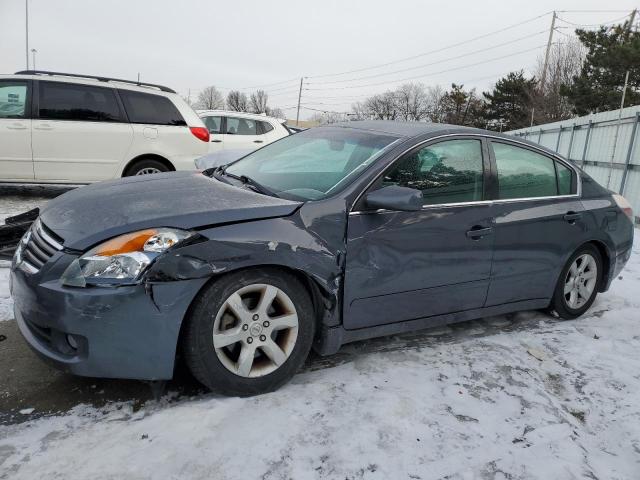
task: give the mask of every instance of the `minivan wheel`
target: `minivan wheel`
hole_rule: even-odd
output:
[[[226,395],[247,396],[273,391],[288,381],[303,364],[311,347],[315,331],[313,306],[308,293],[294,276],[287,273],[259,269],[231,274],[211,284],[200,293],[192,308],[183,334],[182,347],[186,362],[194,377],[209,389]]]
[[[587,311],[594,301],[602,279],[602,259],[598,250],[593,245],[585,245],[579,249],[570,257],[562,271],[557,283],[551,307],[561,318],[568,319],[577,318]]]
[[[158,160],[149,158],[150,159],[142,159],[138,161],[126,169],[124,177],[131,176],[152,174],[170,171],[170,169],[162,162]]]

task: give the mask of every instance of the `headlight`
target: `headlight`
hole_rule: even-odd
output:
[[[191,232],[175,229],[159,228],[139,231],[119,236],[109,240],[92,249],[71,263],[62,276],[63,284],[69,286],[83,287],[89,284],[118,284],[136,281],[157,256],[178,243],[195,234]]]

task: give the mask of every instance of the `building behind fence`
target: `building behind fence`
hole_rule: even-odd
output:
[[[619,110],[605,112],[508,132],[510,134],[530,140],[548,148],[575,162],[597,181],[611,190],[623,194],[632,205],[636,218],[636,222],[640,222],[640,163],[639,138],[640,106],[623,108],[620,122],[618,119],[620,114]]]

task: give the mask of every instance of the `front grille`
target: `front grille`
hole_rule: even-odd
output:
[[[39,218],[33,223],[25,238],[21,253],[22,261],[20,266],[29,273],[37,273],[51,257],[58,251],[63,250],[63,240],[46,227]]]

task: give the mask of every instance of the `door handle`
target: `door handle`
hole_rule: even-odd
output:
[[[220,143],[223,141],[218,139],[214,139],[210,141],[213,143]]]
[[[563,217],[564,220],[571,224],[575,224],[575,221],[581,218],[582,217],[582,213],[575,212],[571,211],[568,211]]]
[[[11,124],[13,125],[9,125],[5,128],[9,129],[14,130],[26,130],[27,128],[27,126],[20,124]]]
[[[485,236],[491,235],[493,232],[493,227],[487,227],[475,226],[466,232],[466,237],[474,240],[478,240]]]
[[[53,130],[53,128],[51,125],[47,124],[41,124],[33,127],[34,129],[41,130]]]
[[[263,143],[263,140],[254,140],[253,144],[254,143]]]

